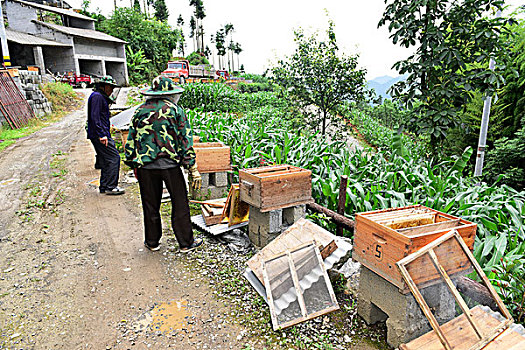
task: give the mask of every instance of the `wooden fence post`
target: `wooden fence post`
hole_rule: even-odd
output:
[[[342,174],[341,178],[339,191],[337,213],[341,215],[344,215],[346,202],[346,193],[348,178],[348,176]],[[336,235],[339,236],[343,236],[343,227],[341,224],[337,224],[337,228]]]

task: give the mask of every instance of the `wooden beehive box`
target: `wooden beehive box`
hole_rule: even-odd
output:
[[[230,147],[220,142],[198,142],[193,145],[196,155],[197,168],[200,173],[208,173],[228,171],[231,171],[230,152]]]
[[[405,207],[368,212],[356,214],[356,223],[354,237],[354,245],[353,258],[368,268],[398,287],[402,293],[407,294],[409,291],[395,263],[453,229],[457,230],[469,248],[473,248],[477,225],[471,222],[419,205]],[[415,281],[420,288],[433,284],[440,280],[440,276],[432,264],[428,264]],[[464,256],[453,256],[455,267],[450,273],[455,274],[469,269],[470,264]]]
[[[283,165],[272,166],[239,170],[241,200],[261,210],[262,212],[304,204],[313,202],[311,191],[311,171],[297,167],[283,164]]]

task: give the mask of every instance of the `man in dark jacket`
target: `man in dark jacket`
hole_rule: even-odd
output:
[[[110,120],[109,105],[114,102],[109,97],[113,91],[114,87],[118,86],[111,76],[105,76],[95,83],[94,92],[89,96],[88,103],[87,138],[91,141],[95,149],[96,155],[96,162],[95,167],[101,169],[100,183],[99,186],[100,193],[104,193],[110,195],[120,195],[126,191],[118,187],[119,172],[120,164],[120,156],[115,146],[115,141],[111,138],[110,129]]]

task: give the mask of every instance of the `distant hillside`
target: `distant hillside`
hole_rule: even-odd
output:
[[[397,82],[406,79],[406,75],[402,76],[395,77],[387,76],[382,76],[368,81],[369,88],[373,88],[376,92],[378,96],[382,96],[384,98],[392,98],[387,92],[390,87]]]

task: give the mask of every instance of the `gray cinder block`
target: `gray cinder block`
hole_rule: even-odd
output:
[[[358,314],[369,324],[386,320],[387,332],[387,343],[394,348],[402,344],[410,341],[426,333],[431,330],[428,321],[422,312],[420,307],[411,293],[405,294],[400,293],[398,288],[366,267],[361,266],[360,270],[358,300]],[[455,318],[455,299],[444,283],[438,283],[422,289],[421,292],[426,302],[433,311],[436,318],[440,324]]]

